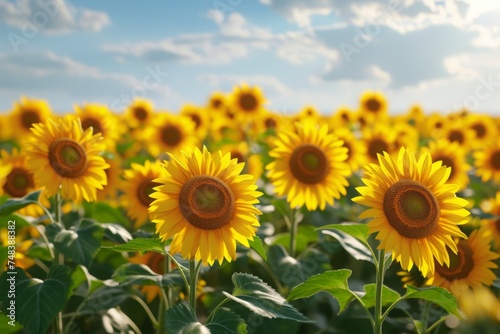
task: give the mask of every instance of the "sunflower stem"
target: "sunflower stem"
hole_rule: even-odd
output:
[[[189,296],[189,302],[195,316],[196,316],[196,298],[197,278],[201,262],[197,263],[196,263],[194,259],[190,259],[190,275],[189,279],[190,281],[189,292],[188,290]]]
[[[430,306],[430,302],[428,301],[424,301],[422,316],[421,325],[421,333],[426,333],[428,325],[428,321]]]
[[[56,224],[60,225],[63,230],[64,226],[61,219],[61,203],[62,199],[61,198],[60,191],[58,191],[55,196],[55,200],[54,217]],[[55,333],[64,333],[63,316],[62,312],[58,312],[55,320]],[[54,252],[53,265],[64,265],[64,258],[63,254],[59,253],[54,246]]]
[[[296,238],[297,230],[298,226],[296,218],[296,210],[292,210],[291,216],[290,219],[290,256],[294,258],[295,258],[296,252]]]
[[[158,319],[158,321],[157,334],[162,334],[166,333],[165,328],[165,321],[166,305],[166,301],[164,297],[165,293],[164,294],[163,288],[161,288],[162,292],[160,300]]]
[[[380,250],[378,254],[378,259],[377,263],[378,263],[376,274],[376,296],[375,300],[374,321],[374,329],[373,327],[374,334],[382,334],[382,326],[384,319],[382,312],[382,296],[383,284],[385,269],[385,250]]]

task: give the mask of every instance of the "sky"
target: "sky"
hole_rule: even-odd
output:
[[[472,111],[500,115],[500,0],[351,0],[170,0],[166,1],[98,0],[76,1],[50,0],[0,0],[0,113],[7,113],[22,96],[47,100],[56,113],[72,112],[75,104],[101,103],[118,112],[123,111],[135,96],[151,99],[158,110],[177,112],[186,102],[203,106],[213,91],[230,92],[238,84],[258,85],[263,90],[268,108],[281,113],[294,113],[309,104],[327,115],[343,105],[356,109],[361,93],[366,90],[379,90],[387,96],[391,114],[402,113],[417,102],[428,112],[437,111],[447,113],[465,107]]]

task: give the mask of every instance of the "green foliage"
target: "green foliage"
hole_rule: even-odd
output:
[[[29,205],[34,204],[38,204],[39,197],[42,190],[38,190],[33,192],[32,192],[21,198],[10,198],[5,201],[0,207],[0,217],[6,216],[15,212]]]
[[[135,238],[124,244],[115,246],[106,246],[102,248],[107,248],[119,252],[137,252],[154,251],[165,255],[165,250],[163,244],[159,238]]]
[[[366,308],[370,308],[375,306],[376,288],[376,284],[371,283],[364,286],[365,294],[361,299]],[[395,291],[384,285],[382,288],[382,306],[388,306],[392,304],[398,300],[401,296]]]
[[[461,317],[461,316],[458,310],[458,303],[456,299],[450,292],[445,289],[439,287],[435,287],[419,288],[411,286],[407,286],[407,291],[403,298],[408,299],[422,299],[433,303],[441,307],[449,313],[457,317]]]

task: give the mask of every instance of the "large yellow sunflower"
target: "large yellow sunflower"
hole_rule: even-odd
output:
[[[244,121],[253,120],[257,118],[264,110],[263,105],[265,101],[264,95],[261,90],[258,86],[250,87],[246,84],[242,84],[242,85],[234,87],[233,94],[232,92],[230,105],[232,110],[236,113],[238,118],[242,119]]]
[[[275,142],[275,148],[268,154],[276,160],[267,165],[268,175],[275,188],[275,192],[280,196],[286,195],[291,207],[300,207],[305,204],[308,210],[325,209],[327,203],[333,206],[334,198],[339,199],[341,194],[345,196],[348,183],[346,178],[351,172],[346,162],[348,149],[342,146],[342,141],[329,132],[327,124],[318,129],[315,125],[310,123],[302,124],[296,123],[298,133],[288,132],[280,133]]]
[[[422,153],[417,161],[415,155],[402,147],[398,155],[394,157],[385,152],[379,156],[379,164],[371,164],[365,167],[365,177],[363,181],[366,186],[356,188],[362,196],[354,197],[353,201],[370,207],[360,215],[360,219],[371,218],[368,224],[370,233],[377,233],[376,239],[380,241],[379,249],[392,252],[392,258],[397,260],[405,270],[410,270],[414,263],[422,272],[424,276],[434,272],[434,258],[441,264],[449,264],[450,261],[446,245],[456,254],[457,246],[452,238],[457,237],[467,238],[460,230],[457,225],[467,223],[468,211],[462,207],[468,204],[466,200],[455,196],[455,192],[459,189],[458,185],[446,183],[450,173],[450,167],[441,166],[441,162],[433,162],[428,152]]]
[[[63,198],[73,200],[78,203],[83,199],[87,201],[95,201],[97,189],[102,189],[107,182],[105,170],[109,166],[100,155],[104,148],[101,134],[93,135],[92,129],[83,130],[79,121],[72,116],[67,116],[55,121],[50,118],[46,124],[34,124],[32,134],[26,143],[26,152],[28,159],[28,165],[34,176],[36,187],[45,187],[48,196],[56,195],[60,188]]]
[[[433,161],[442,161],[442,164],[452,168],[451,170],[448,182],[458,184],[461,191],[469,184],[469,177],[467,172],[470,168],[466,160],[466,153],[458,143],[449,141],[445,139],[443,139],[436,141],[430,141],[428,148]]]
[[[9,153],[3,149],[0,153],[0,165],[12,167],[9,173],[5,176],[4,184],[0,186],[0,195],[6,194],[11,198],[20,198],[37,189],[34,182],[33,175],[27,164],[27,156],[20,153],[20,151],[14,148],[11,153]],[[44,213],[43,209],[38,204],[32,204],[18,211],[19,214],[34,217],[38,217]],[[46,207],[50,205],[44,193],[39,198]],[[1,174],[0,179],[2,179]]]
[[[23,139],[25,136],[30,134],[30,130],[33,124],[45,122],[51,115],[51,109],[47,101],[43,100],[30,99],[25,97],[22,97],[20,102],[15,103],[13,111],[9,116],[9,124],[11,125],[12,129],[11,133],[14,138],[19,139]]]
[[[219,151],[213,155],[204,147],[202,152],[197,148],[183,152],[178,156],[170,155],[171,161],[165,161],[167,176],[153,180],[161,184],[151,196],[156,200],[150,205],[150,212],[156,225],[156,231],[163,240],[173,237],[169,250],[173,253],[180,253],[184,258],[200,260],[211,265],[217,260],[220,264],[225,259],[229,261],[236,259],[236,240],[249,248],[248,240],[253,239],[259,222],[256,215],[262,213],[253,205],[259,202],[257,198],[262,195],[257,189],[254,178],[247,174],[240,175],[244,164],[238,164],[236,159],[231,159],[229,154],[224,155]]]
[[[126,209],[127,213],[134,221],[134,228],[138,228],[148,221],[148,209],[153,200],[149,195],[154,192],[153,188],[159,184],[152,181],[158,178],[166,176],[164,169],[161,165],[160,161],[153,161],[155,162],[146,161],[144,165],[132,163],[130,169],[125,170],[123,175],[124,179],[120,187],[123,193],[120,199],[121,205]]]
[[[473,153],[474,161],[474,165],[476,168],[476,175],[481,177],[482,181],[486,182],[490,180],[494,180],[495,182],[500,183],[500,138],[498,138],[489,145],[485,145]]]
[[[166,113],[156,113],[150,125],[143,133],[143,139],[147,144],[147,150],[152,156],[157,157],[164,152],[175,154],[177,154],[186,147],[197,145],[198,139],[194,133],[195,125],[191,118],[184,116],[174,115]]]
[[[458,254],[449,252],[450,261],[449,265],[443,265],[435,262],[435,271],[426,284],[442,287],[448,289],[458,297],[464,290],[471,288],[477,288],[483,285],[490,286],[496,278],[492,270],[499,267],[493,261],[500,257],[497,253],[490,251],[491,238],[485,235],[484,230],[480,229],[472,232],[467,240],[461,240],[457,241]]]
[[[86,104],[82,106],[75,105],[74,107],[77,115],[80,119],[83,130],[86,130],[92,127],[95,134],[100,133],[104,139],[104,142],[108,150],[114,151],[116,144],[116,142],[120,136],[121,131],[120,127],[122,124],[117,120],[117,116],[110,111],[107,106],[99,104]]]

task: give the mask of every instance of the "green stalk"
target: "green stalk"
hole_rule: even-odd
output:
[[[292,212],[290,220],[290,256],[294,258],[295,258],[296,252],[296,237],[298,225],[295,218],[296,214],[296,210],[292,210]]]
[[[190,262],[190,278],[189,276],[190,284],[188,293],[189,295],[189,302],[195,316],[196,316],[196,290],[197,286],[198,272],[201,266],[201,262],[200,261],[197,265],[194,259],[191,259]]]
[[[382,334],[382,325],[384,319],[382,315],[382,293],[384,277],[385,269],[385,251],[380,249],[378,256],[378,263],[376,275],[376,297],[375,301],[374,322],[375,324],[373,330],[375,334]]]

